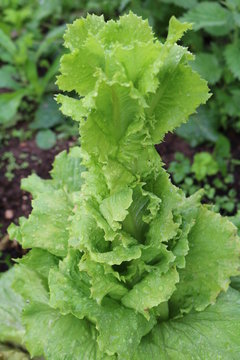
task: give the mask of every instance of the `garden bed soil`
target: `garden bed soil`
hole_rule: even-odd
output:
[[[74,139],[58,141],[57,145],[53,148],[49,150],[42,150],[37,147],[34,139],[21,142],[17,139],[12,138],[8,142],[8,144],[0,149],[0,159],[2,159],[3,154],[10,151],[14,156],[18,165],[19,165],[23,162],[28,163],[28,167],[24,168],[18,168],[13,171],[14,175],[13,179],[10,181],[5,177],[7,161],[0,169],[0,243],[0,266],[0,271],[4,271],[8,268],[7,264],[10,258],[16,258],[22,255],[24,252],[16,241],[10,241],[6,231],[11,222],[18,223],[18,218],[22,216],[27,217],[31,211],[31,195],[28,193],[20,189],[20,185],[21,179],[25,178],[33,172],[45,179],[50,177],[49,172],[52,167],[52,163],[56,155],[63,150],[68,148],[74,145]],[[23,161],[21,154],[25,154]]]

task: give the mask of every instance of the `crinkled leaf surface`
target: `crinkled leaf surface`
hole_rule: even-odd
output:
[[[43,355],[49,360],[84,359],[107,359],[130,360],[140,356],[138,351],[142,351],[145,359],[152,359],[167,351],[159,340],[153,340],[169,326],[169,339],[173,333],[174,346],[181,349],[185,346],[176,337],[172,324],[190,321],[201,327],[201,317],[191,311],[201,310],[202,316],[217,299],[220,292],[227,289],[231,277],[239,274],[239,240],[233,225],[200,205],[201,191],[187,199],[181,190],[172,185],[154,146],[170,131],[184,123],[200,104],[205,103],[209,97],[207,84],[188,64],[193,58],[189,51],[176,43],[190,25],[171,18],[166,43],[158,42],[146,21],[130,13],[117,20],[105,23],[102,17],[91,15],[75,21],[66,31],[65,44],[68,51],[62,58],[58,83],[60,90],[71,93],[58,95],[57,99],[64,113],[80,123],[81,150],[77,148],[59,155],[54,164],[50,180],[42,180],[34,174],[22,183],[24,189],[33,193],[33,210],[28,219],[21,219],[19,227],[11,225],[10,234],[24,246],[34,248],[17,266],[14,287],[25,299],[23,321],[26,331],[24,341],[31,355]],[[235,338],[229,337],[230,350],[235,352]],[[194,338],[193,354],[197,354],[199,339]],[[213,325],[206,334],[214,336]]]
[[[186,311],[192,308],[201,311],[210,303],[214,303],[217,296],[222,290],[227,290],[230,281],[229,276],[229,272],[238,274],[239,265],[239,245],[234,241],[237,229],[230,223],[219,215],[212,212],[203,207],[199,212],[196,223],[189,234],[189,245],[190,249],[186,259],[186,268],[179,270],[180,280],[176,291],[173,295],[170,301],[174,312],[177,307]]]

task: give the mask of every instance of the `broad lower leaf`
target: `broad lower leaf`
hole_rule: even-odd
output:
[[[2,274],[0,278],[0,289],[1,287],[0,296],[0,342],[11,342],[21,344],[24,333],[24,328],[21,322],[21,314],[24,304],[23,300],[12,288],[12,284],[14,279],[14,275],[15,269],[11,269],[6,273]],[[1,355],[1,349],[0,352]]]
[[[230,288],[227,293],[220,296],[215,305],[211,305],[202,312],[193,312],[181,318],[161,323],[154,328],[150,335],[146,336],[141,343],[137,353],[133,359],[140,360],[146,359],[150,356],[152,360],[158,359],[169,360],[201,359],[207,360],[218,359],[238,359],[240,347],[239,343],[240,329],[240,293]]]
[[[195,226],[191,230],[189,238],[189,251],[186,257],[186,268],[179,270],[180,281],[175,292],[170,301],[173,314],[178,309],[184,311],[188,311],[193,308],[201,312],[207,306],[215,302],[216,298],[221,291],[226,291],[230,282],[230,274],[237,275],[239,267],[239,255],[240,251],[239,244],[235,243],[236,228],[224,218],[217,214],[211,212],[203,207],[199,212]]]
[[[26,308],[23,317],[23,321],[26,327],[25,341],[31,355],[35,355],[44,354],[44,357],[51,360],[59,359],[63,360],[82,360],[86,359],[93,360],[109,360],[112,358],[100,352],[96,340],[96,331],[91,324],[83,320],[79,320],[75,317],[71,315],[62,316],[59,312],[46,305],[40,303],[36,303],[33,305]]]

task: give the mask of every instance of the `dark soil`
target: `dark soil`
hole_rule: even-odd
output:
[[[170,162],[174,160],[174,156],[176,152],[181,152],[186,156],[192,159],[196,151],[196,148],[192,148],[187,142],[175,135],[171,133],[170,133],[165,136],[164,141],[160,144],[156,146],[156,148],[162,159],[165,165],[166,170],[167,169],[170,163]]]
[[[20,257],[24,252],[16,241],[10,241],[7,232],[7,228],[12,222],[17,223],[19,217],[23,216],[27,217],[31,211],[31,195],[28,193],[20,189],[20,181],[34,172],[43,178],[49,178],[49,172],[52,167],[52,163],[56,155],[63,150],[68,148],[74,144],[74,140],[64,140],[58,141],[57,145],[52,149],[48,150],[42,150],[37,147],[34,139],[22,142],[13,138],[9,140],[8,144],[0,149],[0,160],[5,152],[11,152],[14,156],[18,165],[22,164],[24,162],[29,165],[25,168],[18,168],[13,171],[14,176],[12,180],[8,180],[6,176],[6,167],[8,163],[7,161],[1,161],[0,168],[0,240],[0,271],[4,271],[7,270],[10,259]],[[23,154],[25,154],[23,159]]]

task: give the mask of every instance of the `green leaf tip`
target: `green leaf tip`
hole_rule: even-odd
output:
[[[193,24],[191,23],[185,22],[181,22],[174,17],[176,16],[172,16],[170,19],[169,23],[169,27],[167,39],[167,42],[172,44],[179,40],[184,34],[186,31],[192,29]]]

